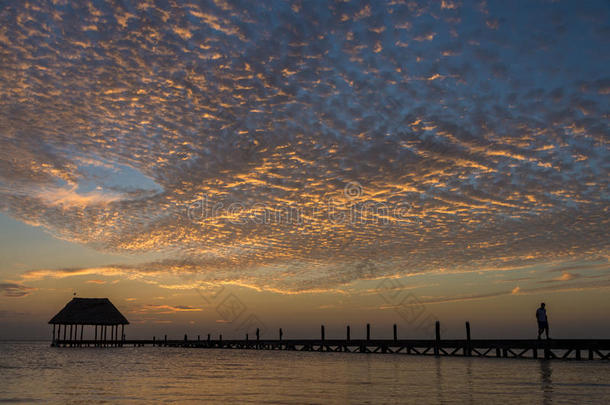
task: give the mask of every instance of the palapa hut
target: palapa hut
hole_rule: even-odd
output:
[[[88,344],[91,342],[83,341],[83,334],[84,326],[89,325],[95,327],[95,331],[93,343],[96,345],[119,345],[124,338],[124,326],[130,323],[110,301],[108,298],[73,298],[67,305],[48,322],[53,325],[53,345],[80,345],[84,343]],[[80,325],[80,339],[77,339],[78,325]],[[118,335],[118,326],[121,325],[121,334],[119,339]],[[69,325],[69,337],[66,339],[67,330]],[[57,334],[55,333],[56,325],[58,325]],[[109,336],[107,329],[110,325],[110,331]],[[98,340],[98,325],[100,328]]]

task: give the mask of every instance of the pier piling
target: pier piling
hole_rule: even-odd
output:
[[[465,324],[466,330],[466,343],[464,351],[464,355],[467,356],[472,356],[471,345],[471,337],[470,322],[466,320]]]
[[[440,353],[440,322],[436,320],[435,325],[435,338],[434,355],[439,357]]]

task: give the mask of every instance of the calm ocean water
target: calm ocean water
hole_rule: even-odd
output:
[[[606,362],[447,358],[366,354],[314,353],[166,348],[50,348],[46,342],[26,343],[0,342],[0,402],[89,403],[139,403],[164,402],[329,404],[406,403],[528,403],[559,404],[608,403],[610,399],[610,363]]]

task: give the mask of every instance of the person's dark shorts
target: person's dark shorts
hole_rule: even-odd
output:
[[[541,329],[547,329],[548,327],[548,322],[544,321],[538,321],[538,328]]]

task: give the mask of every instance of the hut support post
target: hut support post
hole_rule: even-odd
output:
[[[55,331],[56,327],[55,329],[55,324],[53,324],[52,339],[52,346],[56,345],[55,344]]]
[[[123,344],[124,339],[125,341],[124,328],[124,324],[122,324],[121,327],[121,347]]]
[[[393,326],[393,339],[395,343],[398,339],[397,330],[397,326],[395,323]]]
[[[84,325],[85,324],[81,325],[81,329],[80,338],[81,343],[80,343],[82,346],[83,336],[84,329]]]
[[[64,344],[65,346],[66,336],[67,325],[64,325],[63,332],[63,338]]]
[[[94,346],[97,346],[97,325],[95,325],[94,330],[95,330],[94,337]]]

